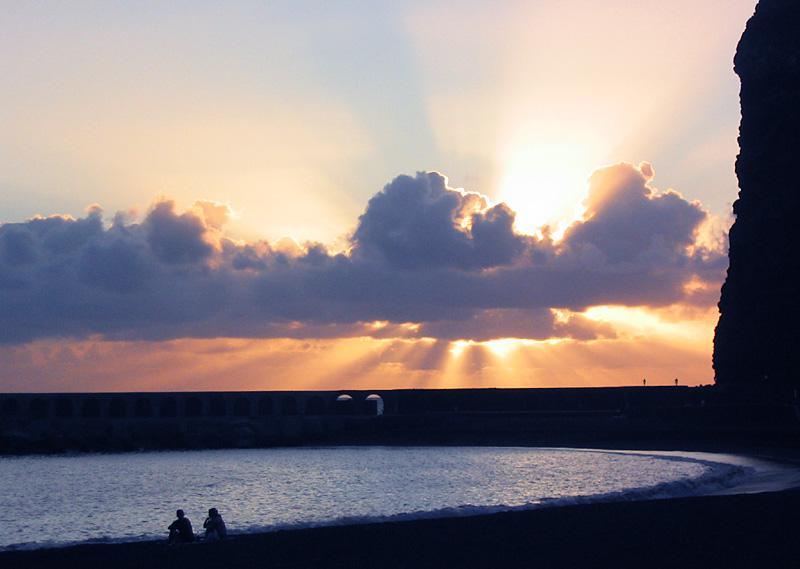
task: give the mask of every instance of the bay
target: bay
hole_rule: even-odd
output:
[[[216,507],[225,519],[231,534],[335,524],[488,513],[494,511],[606,499],[629,499],[692,494],[714,485],[723,486],[745,473],[740,466],[671,454],[504,447],[334,447],[156,452],[96,455],[0,457],[0,509],[4,512],[0,549],[33,548],[79,543],[163,539],[177,509],[184,509],[199,534],[208,508]]]

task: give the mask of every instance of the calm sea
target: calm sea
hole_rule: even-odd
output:
[[[333,524],[476,514],[588,501],[636,499],[685,495],[731,484],[748,473],[742,466],[676,455],[547,449],[486,447],[337,447],[321,448],[152,452],[145,453],[63,456],[1,457],[0,462],[0,510],[2,514],[0,548],[36,548],[74,543],[163,539],[177,508],[184,509],[199,534],[207,509],[216,506],[225,519],[231,534]]]

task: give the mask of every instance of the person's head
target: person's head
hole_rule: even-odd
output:
[[[218,514],[218,510],[215,508],[210,508],[208,512],[209,517],[216,517],[220,514]]]
[[[184,516],[185,515],[183,510],[182,509],[178,509],[176,513],[177,517],[179,518],[183,518]]]

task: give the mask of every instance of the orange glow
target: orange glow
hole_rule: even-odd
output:
[[[585,175],[575,170],[576,155],[591,154],[590,150],[578,147],[574,141],[565,141],[559,145],[555,132],[550,140],[534,139],[512,143],[497,160],[505,165],[499,184],[498,200],[506,202],[517,214],[515,222],[518,232],[535,235],[543,225],[549,225],[556,231],[564,226],[576,216],[576,207],[585,192]]]
[[[485,347],[493,354],[496,359],[502,361],[507,359],[520,349],[524,349],[524,346],[533,343],[528,341],[513,339],[505,339],[503,340],[497,340],[489,341],[484,343]]]
[[[287,339],[187,339],[164,342],[109,342],[98,338],[82,341],[39,341],[30,344],[0,347],[0,355],[6,364],[0,372],[0,382],[8,392],[255,390],[305,390],[505,387],[561,387],[639,385],[644,377],[650,385],[671,384],[677,376],[682,385],[710,384],[714,380],[710,359],[716,310],[688,314],[674,309],[649,310],[641,308],[597,307],[585,312],[585,317],[613,325],[619,335],[615,339],[582,341],[568,339],[541,341],[508,339],[485,342],[420,339],[390,339],[358,338],[303,340]],[[386,323],[374,322],[373,329],[380,330]]]
[[[232,281],[204,300],[220,311],[204,314],[201,302],[186,305],[187,320],[165,331],[142,320],[120,329],[104,307],[65,306],[68,326],[36,326],[0,344],[0,386],[5,391],[281,390],[636,385],[680,381],[690,385],[713,382],[711,355],[722,268],[681,263],[683,289],[639,301],[680,303],[666,308],[600,306],[576,314],[559,308],[631,299],[608,290],[590,296],[587,267],[618,263],[601,242],[577,239],[617,230],[597,215],[598,229],[574,227],[575,243],[559,243],[572,220],[615,207],[616,185],[590,197],[586,177],[603,164],[653,162],[659,170],[652,196],[677,189],[710,215],[694,234],[675,242],[698,259],[713,260],[726,250],[736,183],[733,165],[740,114],[731,57],[756,0],[694,1],[471,2],[468,9],[453,9],[452,1],[404,2],[366,12],[357,4],[310,11],[295,2],[275,11],[269,3],[249,3],[246,10],[219,10],[184,2],[165,10],[126,2],[123,11],[97,3],[79,11],[64,3],[49,3],[47,11],[20,1],[3,21],[9,29],[0,83],[4,106],[0,161],[3,165],[1,224],[40,214],[78,214],[86,204],[101,202],[107,224],[116,211],[137,225],[153,195],[168,194],[202,220],[203,239],[219,253],[233,240],[259,258],[288,257],[286,273],[216,255],[203,266]],[[395,176],[440,170],[466,198],[453,220],[477,261],[417,268],[392,261],[358,286],[339,294],[335,287],[355,279],[386,251],[372,251],[359,230],[377,211],[370,202]],[[58,339],[44,334],[92,333],[84,330],[167,338],[188,334],[282,334],[317,338],[185,338],[159,342]],[[470,215],[502,201],[516,213],[516,231],[545,239],[494,240],[506,226],[493,221],[485,239]],[[349,254],[350,267],[320,286],[304,264],[311,247]],[[290,296],[308,304],[273,313],[272,273],[279,288],[301,279]],[[64,272],[91,288],[84,265],[95,249],[86,246]],[[468,267],[462,296],[440,291],[459,270]],[[447,338],[555,337],[545,341],[502,339],[483,342],[421,338],[426,333]],[[662,271],[660,240],[642,258],[649,269]],[[168,289],[141,287],[142,298],[171,302]],[[420,232],[420,242],[447,254],[448,241]],[[379,288],[385,278],[407,287],[408,298]],[[20,263],[20,283],[37,271]],[[326,307],[316,302],[343,302],[325,315]],[[115,310],[128,306],[108,293]],[[102,289],[87,288],[87,303]],[[112,34],[97,21],[115,22]],[[498,298],[483,282],[497,283]],[[631,243],[645,242],[632,230]],[[110,263],[108,274],[124,274]]]

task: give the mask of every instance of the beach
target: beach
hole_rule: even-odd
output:
[[[63,548],[0,552],[0,566],[8,569],[112,567],[118,569],[141,567],[176,569],[206,567],[217,569],[268,568],[397,568],[452,567],[466,568],[589,567],[684,568],[699,567],[795,567],[800,526],[800,488],[771,492],[567,506],[466,517],[327,527],[233,536],[221,542],[168,546],[165,541],[82,545]],[[81,523],[78,511],[72,523]]]

